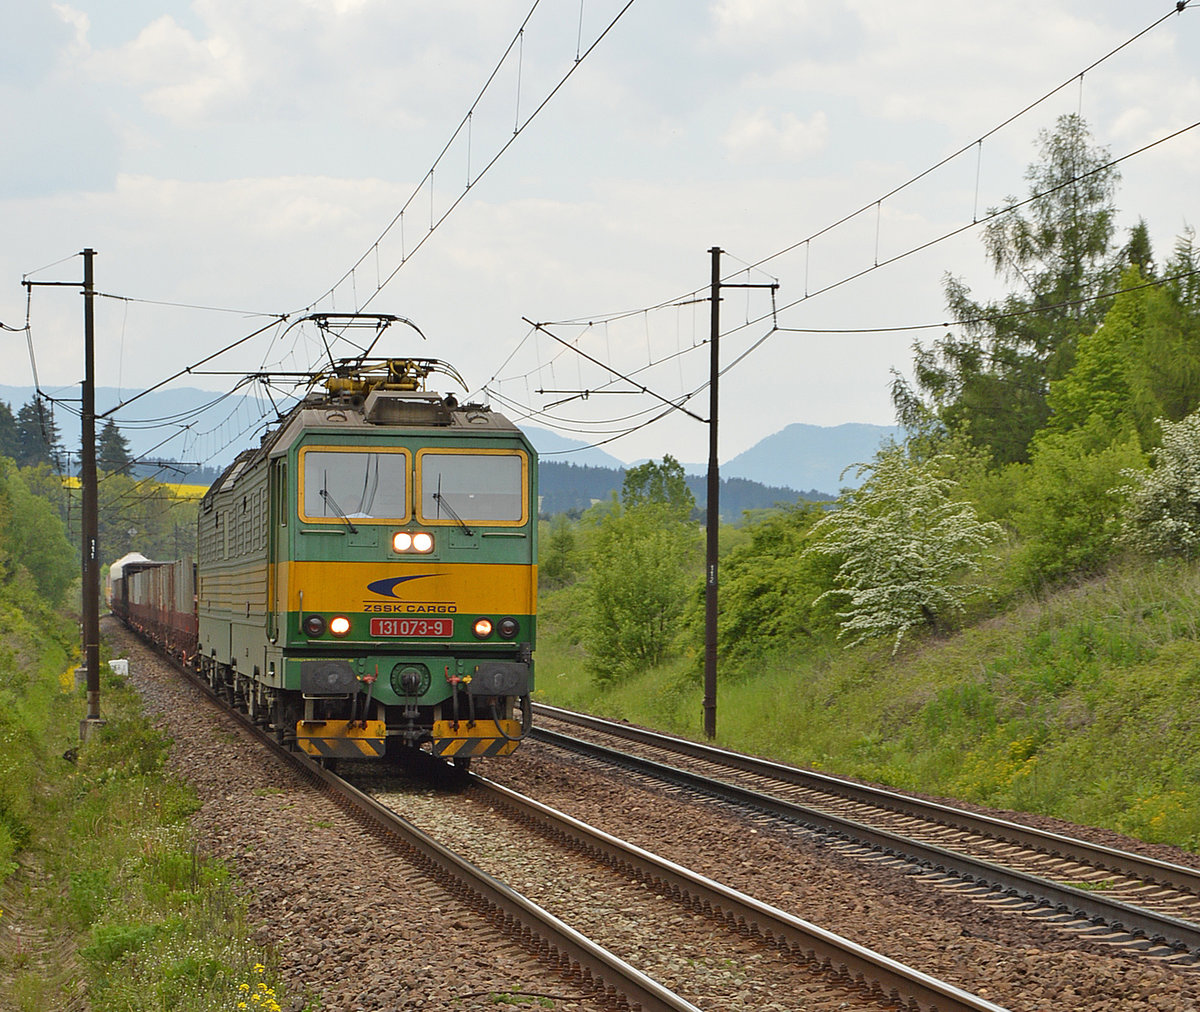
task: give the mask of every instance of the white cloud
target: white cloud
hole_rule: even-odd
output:
[[[722,139],[731,160],[741,163],[769,160],[801,161],[826,147],[829,133],[827,115],[821,111],[816,112],[806,122],[788,111],[772,117],[769,111],[760,108],[750,115],[739,118],[727,130]]]
[[[62,21],[73,29],[74,35],[71,45],[73,55],[87,52],[90,47],[88,37],[90,26],[90,20],[87,14],[74,8],[67,4],[53,3],[52,8]]]
[[[773,26],[777,29],[810,21],[814,18],[823,16],[831,5],[811,0],[717,0],[712,6],[712,16],[714,24],[718,29],[751,30],[759,33],[765,26]]]
[[[873,201],[1122,42],[1152,19],[1123,1],[1014,0],[1006,8],[939,0],[852,4],[818,0],[660,0],[634,8],[371,307],[413,318],[430,337],[428,352],[486,377],[525,334],[520,318],[559,319],[653,304],[706,283],[711,245],[747,263],[801,240],[865,204],[869,211],[767,267],[781,279],[780,306],[956,226],[1008,193],[1022,193],[1032,137],[1060,111],[1051,107],[877,208]],[[31,71],[6,78],[13,108],[25,109],[22,175],[5,177],[0,209],[7,242],[0,251],[0,319],[21,319],[20,274],[90,244],[98,250],[97,281],[109,293],[284,312],[311,302],[364,252],[408,197],[469,105],[529,7],[529,0],[164,0],[158,3],[60,0],[28,49]],[[727,380],[729,453],[792,421],[889,421],[888,368],[910,362],[910,334],[845,338],[778,334]],[[1193,120],[1200,97],[1194,18],[1177,17],[1065,91],[1058,104],[1083,109],[1101,141],[1120,154]],[[882,326],[938,318],[943,271],[961,274],[977,291],[992,279],[974,234],[782,312],[785,326]],[[124,342],[124,383],[153,382],[235,337],[242,319],[101,303],[101,342]],[[1199,132],[1122,165],[1121,228],[1145,213],[1160,253],[1183,219],[1198,217],[1190,182]],[[438,170],[435,202],[423,192],[406,218],[407,252],[464,188],[464,180],[512,136],[519,89],[513,66],[473,120],[469,158],[461,143]],[[575,57],[580,4],[542,4],[524,43],[519,108],[528,113]],[[78,300],[61,291],[34,295],[40,362],[64,382],[76,382]],[[610,327],[615,366],[622,367],[703,325],[704,307],[687,306],[660,333],[639,317],[623,334]],[[703,456],[703,427],[685,419],[613,448],[621,455]],[[362,301],[402,255],[397,229],[337,293],[338,310]],[[620,4],[593,0],[584,6],[584,43]],[[256,369],[266,353],[260,349],[230,366]],[[747,313],[744,299],[729,298],[730,320]],[[735,356],[758,332],[723,344]]]
[[[245,98],[251,84],[242,50],[226,37],[214,36],[206,40],[198,40],[169,16],[163,16],[149,24],[129,43],[114,49],[92,52],[87,69],[99,80],[121,83],[139,92],[147,109],[171,121],[183,123],[204,119],[221,105]]]

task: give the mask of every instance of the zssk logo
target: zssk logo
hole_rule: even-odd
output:
[[[406,582],[428,578],[437,574],[423,574],[417,575],[395,577],[369,583],[367,589],[376,595],[400,599],[395,591],[398,586]]]

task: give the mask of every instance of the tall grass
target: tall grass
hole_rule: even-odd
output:
[[[946,637],[913,642],[893,657],[886,648],[809,645],[803,650],[766,645],[760,660],[719,671],[717,740],[731,747],[904,788],[1112,828],[1145,839],[1200,850],[1200,585],[1200,565],[1127,561],[1100,580],[1014,604],[1007,612]],[[539,644],[538,698],[697,737],[701,736],[701,684],[694,661],[640,674],[604,693],[586,679],[570,644],[543,623],[545,657]]]
[[[81,745],[77,731],[85,706],[61,643],[50,642],[33,665],[17,666],[12,659],[36,647],[7,637],[0,652],[0,852],[0,916],[22,930],[0,932],[0,1009],[22,1012],[75,1005],[82,995],[93,1012],[153,1008],[206,1012],[244,1007],[271,1010],[284,1005],[270,953],[251,944],[244,906],[223,863],[200,858],[188,819],[199,804],[190,788],[167,773],[165,762],[170,741],[140,714],[140,700],[118,679],[108,675],[101,682],[105,726]],[[55,939],[54,945],[30,945],[29,938]]]

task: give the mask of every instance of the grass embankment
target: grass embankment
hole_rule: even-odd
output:
[[[1111,828],[1143,839],[1200,850],[1200,588],[1200,565],[1130,563],[1115,569],[1104,579],[1017,604],[1003,615],[948,637],[907,644],[895,657],[888,646],[847,650],[833,644],[804,651],[782,648],[743,670],[721,668],[718,698],[718,741],[730,747],[905,788]],[[555,614],[566,603],[549,594],[543,611],[538,656],[538,699],[701,738],[701,679],[695,661],[658,669],[603,690],[590,683],[577,650],[555,635]]]
[[[105,727],[81,745],[77,731],[86,707],[62,642],[46,647],[50,624],[6,635],[0,643],[0,925],[0,1009],[43,1012],[51,1008],[87,1007],[96,1012],[136,1009],[223,1010],[288,1008],[267,954],[250,942],[243,906],[225,866],[199,856],[188,818],[199,806],[193,792],[164,768],[170,742],[141,715],[139,698],[105,669],[101,683]]]

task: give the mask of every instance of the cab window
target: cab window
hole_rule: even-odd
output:
[[[525,484],[525,455],[518,452],[448,452],[424,451],[418,455],[419,486],[420,490],[419,515],[422,522],[443,523],[466,522],[518,525],[524,522],[526,509]]]
[[[360,449],[323,449],[307,448],[301,451],[301,497],[300,510],[302,519],[312,522],[338,522],[361,519],[391,521],[406,520],[408,515],[408,456],[404,452]]]

